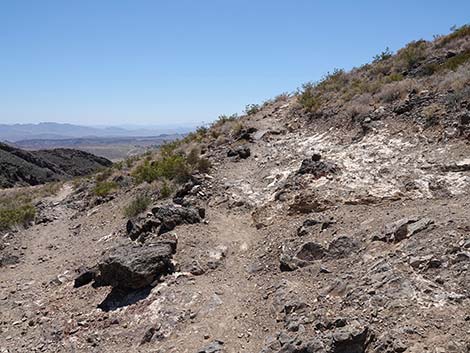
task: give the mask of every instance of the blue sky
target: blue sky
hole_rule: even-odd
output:
[[[318,79],[325,73],[335,68],[349,68],[363,64],[387,46],[394,51],[413,39],[431,39],[434,34],[447,33],[452,25],[460,25],[470,22],[470,1],[417,1],[403,0],[387,1],[225,0],[171,0],[166,1],[122,0],[0,0],[0,123],[17,123],[47,121],[79,123],[88,125],[129,123],[134,124],[192,123],[210,122],[219,115],[243,111],[245,104],[260,102],[285,91],[293,91],[304,82]]]

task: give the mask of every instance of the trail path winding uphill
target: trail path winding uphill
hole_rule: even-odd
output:
[[[114,199],[86,206],[67,182],[56,196],[43,200],[51,220],[3,238],[20,257],[19,263],[3,267],[0,272],[0,352],[46,352],[259,353],[294,353],[315,351],[304,347],[323,347],[316,352],[345,353],[334,344],[354,346],[358,353],[399,352],[415,353],[468,352],[470,280],[468,266],[470,257],[469,220],[470,168],[463,162],[470,151],[467,143],[457,140],[446,143],[433,142],[409,129],[406,123],[390,119],[359,141],[351,142],[358,132],[327,122],[320,122],[309,129],[301,129],[282,102],[242,122],[256,130],[251,141],[234,140],[222,146],[214,145],[208,155],[213,163],[210,176],[205,177],[191,202],[205,207],[205,222],[177,226],[171,233],[177,237],[174,273],[165,276],[151,288],[124,293],[107,312],[98,308],[113,293],[109,287],[72,287],[77,268],[94,266],[102,260],[104,252],[128,241],[123,210],[139,191],[130,187],[114,194]],[[304,160],[310,161],[314,151],[321,153],[323,162],[335,164],[338,172],[318,177],[296,173]],[[227,150],[247,145],[252,153],[247,159],[227,157]]]

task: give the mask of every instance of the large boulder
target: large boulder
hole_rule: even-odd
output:
[[[142,217],[128,220],[126,227],[128,236],[133,240],[139,239],[143,241],[152,233],[163,234],[172,230],[177,226],[183,224],[190,224],[199,223],[205,216],[205,210],[202,208],[196,208],[188,206],[170,205],[152,207],[152,212]]]
[[[147,287],[157,280],[162,276],[173,272],[172,257],[174,253],[176,245],[169,240],[139,245],[128,243],[110,250],[94,269],[83,272],[75,281],[75,287],[79,287],[88,283],[94,280],[93,287],[109,286],[120,289],[132,290]]]
[[[205,215],[204,209],[197,209],[193,207],[183,207],[171,205],[162,206],[152,208],[152,213],[156,219],[158,219],[161,223],[158,234],[162,234],[168,232],[172,230],[177,226],[183,224],[193,224],[201,222]]]

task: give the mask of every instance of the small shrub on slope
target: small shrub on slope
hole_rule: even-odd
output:
[[[97,182],[93,190],[93,192],[96,196],[103,197],[108,195],[109,194],[119,186],[116,182],[108,181],[103,181],[101,182]]]
[[[149,196],[145,195],[138,195],[124,208],[124,213],[126,217],[134,217],[143,212],[147,209],[151,202],[151,198]]]

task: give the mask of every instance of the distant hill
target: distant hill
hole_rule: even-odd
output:
[[[109,166],[113,163],[107,159],[82,151],[71,149],[58,149],[35,151],[27,151],[13,147],[0,142],[0,187],[9,187],[27,185],[36,185],[51,181],[64,180],[76,176],[80,176],[92,173],[100,168]]]
[[[186,133],[190,131],[191,127],[168,126],[136,127],[92,127],[61,123],[44,122],[36,124],[0,124],[0,141],[10,142],[14,142],[22,140],[41,139],[57,139],[78,138],[101,137],[130,137],[155,136],[165,134]]]
[[[153,149],[165,142],[171,141],[186,136],[182,134],[165,134],[156,136],[142,136],[96,137],[71,138],[61,139],[32,139],[16,141],[10,144],[18,148],[28,150],[52,149],[57,148],[71,148],[84,151],[115,161],[121,160],[126,158],[144,153],[150,149]]]

